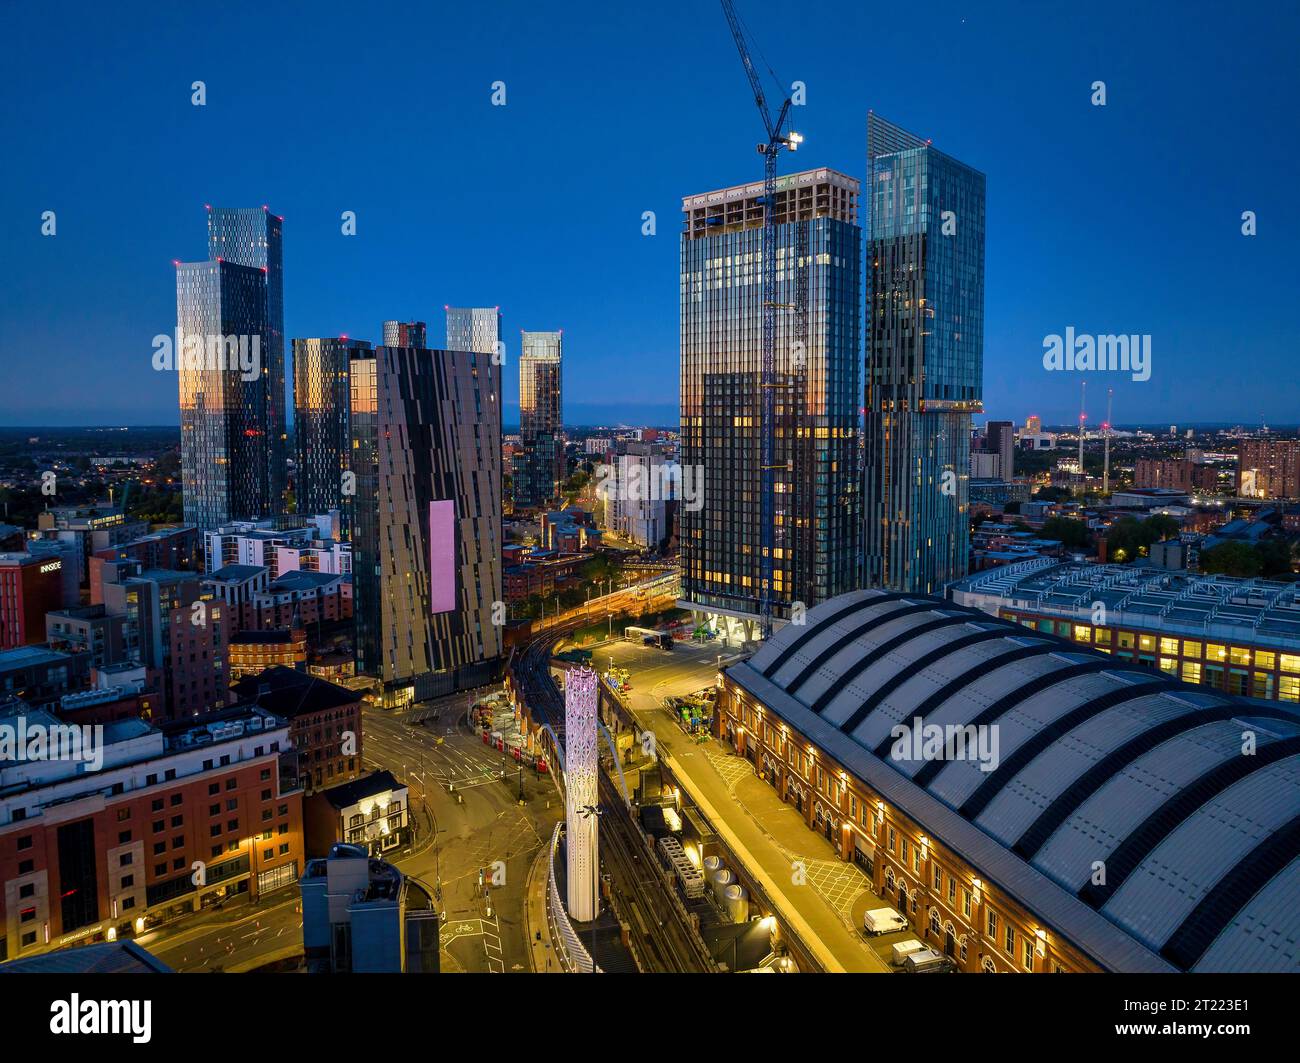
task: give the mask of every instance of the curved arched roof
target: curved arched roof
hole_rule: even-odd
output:
[[[1300,957],[1300,714],[1283,705],[1226,696],[934,597],[860,590],[811,609],[804,624],[786,626],[728,675],[1013,896],[1103,964],[1114,969],[1296,971]],[[914,748],[897,748],[891,728],[981,726],[997,754],[977,759],[913,759]],[[1242,754],[1247,731],[1255,737],[1254,753]],[[1105,865],[1105,883],[1093,884],[1098,861]]]

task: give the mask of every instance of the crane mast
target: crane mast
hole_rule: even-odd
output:
[[[756,147],[764,159],[764,215],[761,250],[762,338],[760,377],[760,535],[760,628],[763,639],[770,637],[772,624],[775,518],[775,474],[777,470],[774,453],[775,414],[776,266],[776,161],[781,148],[796,150],[803,137],[792,131],[784,132],[792,99],[785,99],[774,121],[770,112],[759,75],[751,58],[743,29],[731,0],[720,0],[751,88],[768,139]]]

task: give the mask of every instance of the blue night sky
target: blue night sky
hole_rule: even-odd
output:
[[[262,206],[284,215],[287,336],[345,335],[378,340],[383,317],[422,318],[441,342],[444,305],[501,305],[509,349],[505,419],[515,420],[519,329],[564,329],[566,420],[676,423],[679,197],[761,177],[758,116],[717,2],[274,3],[6,4],[0,53],[7,83],[0,119],[0,353],[5,369],[0,425],[176,423],[176,378],[151,370],[152,336],[175,329],[174,261],[206,257],[205,205]],[[1151,381],[1090,374],[1090,418],[1115,386],[1115,422],[1300,421],[1297,351],[1297,40],[1300,18],[1294,3],[844,3],[801,21],[792,3],[736,0],[741,14],[782,81],[807,83],[807,105],[794,113],[806,145],[781,171],[826,165],[862,177],[869,107],[988,175],[984,400],[990,417],[1073,419],[1079,376],[1042,370],[1043,336],[1057,332],[1151,334]],[[1257,212],[1259,236],[1241,236],[1242,211]],[[357,212],[358,235],[340,235],[341,211]],[[57,211],[57,237],[40,235],[44,210]],[[207,107],[190,105],[193,80],[206,81]],[[1107,107],[1089,104],[1093,81],[1106,82]],[[657,212],[658,236],[641,236],[641,215]],[[506,82],[507,106],[491,106],[491,84]]]

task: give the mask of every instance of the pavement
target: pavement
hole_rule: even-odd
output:
[[[526,890],[525,920],[532,970],[537,973],[562,973],[552,941],[547,913],[546,892],[549,873],[548,865],[550,849],[549,842],[537,855],[530,869]]]
[[[755,774],[752,766],[711,739],[701,745],[691,740],[662,705],[663,697],[691,693],[715,681],[719,649],[680,642],[671,652],[625,642],[604,647],[598,660],[603,669],[612,655],[616,665],[629,669],[633,683],[627,702],[639,726],[655,733],[657,753],[737,857],[762,885],[781,918],[815,954],[826,971],[889,972],[888,951],[893,942],[912,935],[904,933],[869,940],[860,929],[863,911],[887,904],[871,891],[869,879],[853,864],[841,860],[827,840],[807,827],[801,814]]]

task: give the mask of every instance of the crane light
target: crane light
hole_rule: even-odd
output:
[[[797,150],[798,145],[802,143],[804,139],[801,134],[792,131],[789,136],[788,141],[789,149],[793,151]]]

